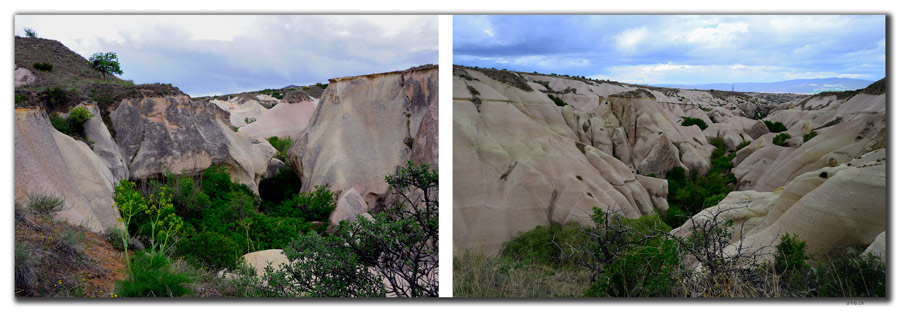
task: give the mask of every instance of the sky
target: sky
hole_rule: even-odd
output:
[[[884,77],[886,69],[886,19],[884,15],[703,15],[697,16],[675,15],[497,15],[491,16],[459,15],[453,17],[453,64],[532,72],[565,74],[641,84],[690,84],[744,82],[771,82],[795,79],[826,78],[854,78],[874,81]]]
[[[116,52],[124,73],[118,77],[140,83],[170,83],[192,96],[218,95],[297,85],[308,85],[334,78],[400,70],[415,66],[438,63],[438,16],[373,16],[351,15],[340,16],[210,15],[15,15],[15,35],[24,36],[25,27],[31,28],[42,38],[56,40],[87,59],[95,52]]]

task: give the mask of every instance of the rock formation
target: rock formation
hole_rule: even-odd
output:
[[[281,103],[263,112],[256,117],[256,121],[240,128],[239,132],[258,138],[263,139],[274,136],[279,137],[288,137],[297,138],[305,129],[312,115],[316,108],[317,101],[311,98],[298,103],[291,103],[287,102]]]
[[[414,159],[421,163],[437,164],[438,67],[425,67],[402,71],[343,78],[331,79],[305,131],[300,134],[296,142],[289,152],[289,163],[301,179],[305,192],[317,185],[329,184],[333,190],[342,191],[354,188],[368,204],[369,209],[376,208],[389,188],[384,177],[391,174],[413,157],[415,151],[421,150]]]
[[[276,151],[268,142],[234,132],[226,122],[228,114],[207,101],[193,101],[185,95],[176,96],[128,99],[123,100],[111,114],[112,124],[116,134],[116,141],[128,166],[132,178],[141,179],[148,178],[166,171],[193,174],[200,172],[212,165],[224,165],[226,169],[237,182],[246,184],[255,190],[260,179],[266,174],[269,163]]]
[[[119,214],[113,203],[114,186],[119,180],[108,167],[106,160],[99,157],[86,143],[74,139],[55,130],[51,125],[47,114],[41,109],[15,109],[14,139],[15,155],[15,199],[27,204],[29,194],[37,195],[42,194],[60,197],[65,200],[65,209],[58,213],[57,217],[75,225],[82,225],[96,232],[102,232],[116,224]]]

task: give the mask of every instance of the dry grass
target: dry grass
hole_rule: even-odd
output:
[[[15,273],[16,277],[15,292],[16,297],[108,297],[113,295],[114,281],[126,278],[124,255],[118,251],[102,236],[82,228],[44,218],[37,218],[23,209],[17,209],[15,227],[15,250],[16,256]]]
[[[588,270],[577,267],[557,267],[501,257],[487,256],[480,252],[467,251],[460,255],[454,255],[454,287],[453,291],[454,297],[473,298],[506,297],[526,298],[549,297],[582,297],[590,284],[590,274]]]

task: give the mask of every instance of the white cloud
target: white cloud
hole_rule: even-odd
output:
[[[615,41],[618,48],[624,52],[629,53],[633,53],[637,50],[637,46],[648,36],[648,31],[644,26],[639,28],[629,29],[621,32],[615,36]]]
[[[792,79],[806,79],[832,77],[866,79],[867,75],[855,73],[842,73],[821,71],[817,72],[800,70],[796,68],[780,66],[735,64],[729,65],[700,65],[678,64],[650,64],[648,65],[636,65],[614,66],[610,67],[607,73],[591,76],[597,79],[609,79],[623,82],[653,84],[666,83],[677,84],[724,83],[731,82],[771,82]],[[701,77],[706,81],[698,81],[697,77]]]

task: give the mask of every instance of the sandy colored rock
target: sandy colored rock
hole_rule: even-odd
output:
[[[336,225],[345,220],[353,221],[357,219],[357,216],[367,213],[368,209],[366,202],[362,197],[355,189],[352,188],[345,191],[340,196],[336,204],[336,208],[329,217],[329,221],[331,225]]]
[[[239,129],[239,133],[245,133],[256,138],[265,139],[273,136],[298,138],[306,127],[316,107],[316,103],[313,99],[297,103],[281,103],[257,115],[255,122],[244,126]]]
[[[771,193],[750,191],[732,192],[718,206],[705,209],[696,219],[730,207],[737,207],[723,215],[722,221],[729,219],[735,220],[735,241],[726,251],[730,254],[736,254],[738,246],[743,246],[744,252],[760,249],[770,253],[783,234],[795,234],[807,244],[809,254],[823,254],[838,246],[851,246],[862,247],[872,245],[878,235],[885,230],[887,209],[886,200],[886,179],[884,158],[876,157],[881,151],[875,151],[857,159],[860,167],[847,165],[825,168],[799,175],[783,188]],[[680,235],[687,235],[691,220],[672,232]],[[735,198],[744,194],[750,194],[743,207]],[[739,235],[739,226],[743,226],[743,237]]]
[[[128,167],[120,151],[118,146],[112,137],[107,127],[102,121],[100,112],[96,105],[79,105],[87,108],[93,115],[84,125],[85,136],[93,142],[92,150],[105,164],[117,181],[130,178]]]
[[[545,96],[524,94],[521,90],[491,79],[477,71],[468,71],[477,80],[466,80],[458,76],[454,78],[454,112],[453,116],[454,182],[454,250],[477,248],[491,254],[516,234],[553,223],[588,222],[593,207],[616,211],[629,217],[637,217],[653,210],[653,204],[650,196],[627,165],[600,149],[581,143],[567,125],[558,107]],[[472,94],[465,85],[472,86],[480,95],[481,105],[471,102]]]
[[[263,276],[266,267],[270,265],[273,269],[277,269],[282,265],[288,263],[288,260],[281,249],[268,249],[245,254],[243,257],[244,262],[251,266],[255,271],[257,276]]]
[[[17,87],[23,86],[34,83],[37,78],[31,70],[21,67],[17,67],[14,72],[14,87],[19,88]]]
[[[119,213],[114,207],[113,197],[114,185],[119,182],[107,167],[105,162],[94,154],[87,145],[55,130],[50,124],[47,114],[42,109],[16,109],[14,129],[15,151],[15,199],[27,204],[28,194],[44,194],[62,197],[65,201],[66,209],[58,213],[57,217],[73,225],[82,225],[95,232],[103,232],[106,228],[115,226]]]
[[[230,124],[237,127],[241,127],[247,125],[247,121],[252,121],[252,119],[257,119],[264,112],[268,110],[260,104],[258,99],[254,96],[244,95],[230,98],[226,100],[213,99],[209,101],[223,110],[230,113],[229,118]]]
[[[174,173],[196,174],[212,165],[224,165],[234,181],[245,184],[255,191],[259,181],[267,172],[269,161],[277,152],[268,142],[234,132],[226,122],[227,113],[207,101],[192,101],[186,96],[170,96],[164,97],[123,100],[111,115],[112,124],[116,131],[116,141],[128,166],[132,178],[140,179],[147,178],[167,170]]]
[[[354,188],[371,205],[377,204],[387,191],[388,185],[384,180],[385,176],[395,173],[398,167],[405,166],[410,159],[415,142],[437,142],[436,127],[426,120],[424,127],[420,127],[424,119],[438,109],[438,69],[434,67],[354,77],[332,79],[322,96],[306,130],[300,136],[289,152],[289,162],[302,181],[304,191],[309,191],[317,185],[329,184],[333,190],[339,191]]]
[[[886,261],[886,241],[885,243],[886,232],[882,232],[882,233],[878,235],[872,243],[865,250],[862,254],[871,254],[879,257],[882,261]]]

